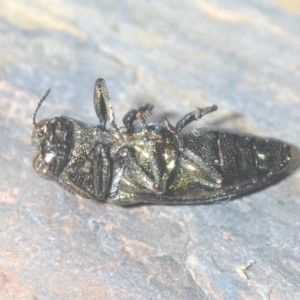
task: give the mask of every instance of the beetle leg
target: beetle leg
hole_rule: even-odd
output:
[[[201,109],[199,109],[184,116],[177,124],[176,127],[172,126],[166,118],[162,118],[164,121],[167,128],[174,136],[178,143],[178,147],[180,152],[185,159],[182,159],[181,163],[184,167],[197,172],[197,178],[205,178],[206,184],[219,188],[220,188],[222,183],[223,179],[219,172],[213,167],[206,164],[201,157],[197,155],[189,149],[187,149],[184,145],[182,137],[179,133],[179,131],[191,122],[199,119],[206,114],[216,110],[217,106],[216,105]]]
[[[204,108],[198,108],[194,111],[189,113],[179,120],[176,125],[176,130],[177,132],[181,131],[184,127],[191,123],[191,122],[196,121],[203,117],[205,115],[209,113],[217,110],[217,106],[215,105]]]
[[[176,128],[170,123],[166,117],[162,117],[163,122],[164,121],[166,128],[167,126],[168,131],[172,133],[177,141],[178,143],[179,149],[183,149],[183,141],[181,135],[178,134],[178,132],[177,128]]]
[[[140,190],[139,185],[156,194],[162,194],[165,190],[161,186],[160,182],[163,180],[159,178],[160,171],[159,173],[157,161],[156,159],[154,166],[152,170],[154,179],[150,178],[146,173],[144,169],[140,166],[139,162],[138,162],[133,150],[129,148],[125,148],[127,149],[123,149],[122,154],[125,163],[123,164],[124,169],[123,173],[126,178],[130,178],[130,184],[132,187],[132,191],[136,190]],[[135,178],[139,181],[131,180]]]
[[[108,188],[110,180],[111,174],[111,166],[107,148],[103,145],[99,143],[91,150],[86,158],[80,162],[69,166],[63,169],[57,181],[62,186],[69,191],[72,191],[84,197],[89,198],[95,198],[103,202],[107,196]],[[88,178],[92,178],[92,182],[88,187],[83,184],[79,184],[79,182],[87,182]]]
[[[136,118],[140,123],[142,125],[144,136],[145,145],[147,154],[149,157],[150,165],[152,173],[154,177],[153,188],[153,190],[160,194],[164,192],[165,192],[165,183],[163,183],[163,179],[164,171],[163,173],[160,167],[161,163],[161,158],[157,151],[151,147],[151,143],[152,142],[148,141],[149,131],[148,126],[146,122],[145,117],[149,116],[154,106],[150,104],[144,106],[140,109],[138,109],[136,114]],[[146,116],[144,112],[144,111],[141,109],[146,109]]]
[[[97,198],[102,201],[105,200],[106,194],[108,189],[108,185],[110,180],[110,171],[111,167],[110,162],[108,155],[108,151],[104,145],[99,143],[95,146],[94,150],[95,158],[93,162],[93,173],[94,189],[96,198]]]
[[[123,119],[123,122],[125,126],[128,130],[132,129],[133,123],[134,121],[138,120],[138,115],[139,113],[143,115],[145,119],[151,116],[151,113],[154,107],[152,104],[146,104],[136,109],[132,109],[127,113],[125,115]]]
[[[115,122],[115,118],[111,103],[109,94],[104,80],[100,78],[96,80],[94,88],[94,105],[96,113],[100,123],[100,125],[105,131],[106,122],[108,121],[115,132],[118,140],[124,141],[124,138]]]
[[[187,169],[190,170],[192,177],[192,173],[196,174],[195,179],[195,180],[200,179],[201,182],[205,185],[207,185],[216,188],[221,188],[222,182],[223,182],[223,178],[221,174],[217,171],[215,167],[206,163],[200,156],[196,154],[188,148],[185,148],[181,150],[182,157],[180,161],[181,166],[182,166]]]
[[[150,158],[152,172],[154,177],[154,180],[149,177],[141,167],[138,163],[134,155],[131,150],[129,153],[128,151],[128,157],[129,161],[127,165],[128,166],[127,171],[128,172],[132,173],[132,176],[129,176],[129,178],[140,178],[142,179],[138,183],[146,188],[152,192],[160,194],[164,192],[164,190],[162,190],[161,183],[161,178],[158,166],[158,164],[157,160],[153,157]]]
[[[176,127],[172,126],[170,122],[169,122],[167,118],[163,117],[162,118],[169,132],[173,134],[177,141],[180,149],[183,150],[184,146],[183,143],[182,138],[179,134],[179,133],[183,128],[189,124],[194,121],[196,121],[203,117],[205,115],[216,110],[217,110],[217,106],[213,105],[205,108],[198,108],[194,111],[189,113],[182,118],[177,122]]]

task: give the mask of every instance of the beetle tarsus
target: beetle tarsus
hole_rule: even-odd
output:
[[[123,119],[123,123],[127,129],[128,131],[132,130],[134,121],[138,120],[138,116],[137,115],[138,113],[142,114],[144,118],[147,118],[151,116],[152,115],[152,111],[154,107],[154,105],[150,104],[146,104],[136,109],[132,109],[127,113],[125,115]]]
[[[200,119],[205,115],[211,112],[213,112],[217,110],[217,106],[215,105],[210,106],[205,108],[198,108],[194,111],[191,112],[187,114],[178,121],[176,125],[176,129],[178,132],[180,131],[189,124]]]

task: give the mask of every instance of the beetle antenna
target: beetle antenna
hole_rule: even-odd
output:
[[[36,109],[33,115],[33,124],[35,128],[37,128],[36,117],[37,112],[44,101],[47,97],[51,90],[52,89],[48,88],[42,97],[39,101]]]

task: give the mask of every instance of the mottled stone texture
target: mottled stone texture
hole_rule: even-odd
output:
[[[299,170],[295,170],[283,180],[267,189],[221,205],[189,206],[143,206],[125,208],[102,204],[70,195],[57,185],[38,178],[31,167],[32,150],[30,142],[32,114],[39,98],[48,87],[52,86],[52,92],[39,113],[38,118],[65,114],[92,124],[97,124],[92,102],[93,84],[97,77],[105,78],[110,91],[118,122],[131,107],[150,101],[155,105],[153,120],[160,120],[161,115],[167,115],[172,122],[196,107],[217,104],[220,110],[199,121],[199,126],[219,126],[262,135],[273,136],[300,147],[300,29],[300,10],[295,1],[223,0],[102,1],[97,0],[11,1],[1,0],[0,5],[0,166],[1,170],[0,205],[0,299],[287,299],[300,299],[300,258],[299,237],[300,227]],[[248,279],[236,269],[252,260],[256,262],[246,271]],[[296,152],[293,166],[297,164]]]

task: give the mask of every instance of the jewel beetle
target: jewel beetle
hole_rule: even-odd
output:
[[[139,203],[180,204],[210,203],[229,199],[254,190],[266,185],[277,178],[287,166],[291,158],[289,145],[276,139],[258,137],[253,135],[234,133],[225,130],[207,129],[199,129],[188,132],[182,131],[185,126],[216,110],[216,105],[200,108],[187,114],[178,121],[176,125],[172,125],[167,118],[162,118],[162,123],[153,123],[147,124],[146,120],[152,113],[154,106],[149,103],[131,110],[124,115],[122,128],[117,126],[108,91],[103,79],[97,79],[94,88],[94,106],[99,123],[93,126],[65,116],[50,118],[36,122],[36,114],[49,93],[50,88],[40,100],[33,116],[33,125],[32,144],[36,151],[33,160],[33,167],[37,174],[45,179],[53,180],[69,191],[84,197],[121,205],[127,205]]]

